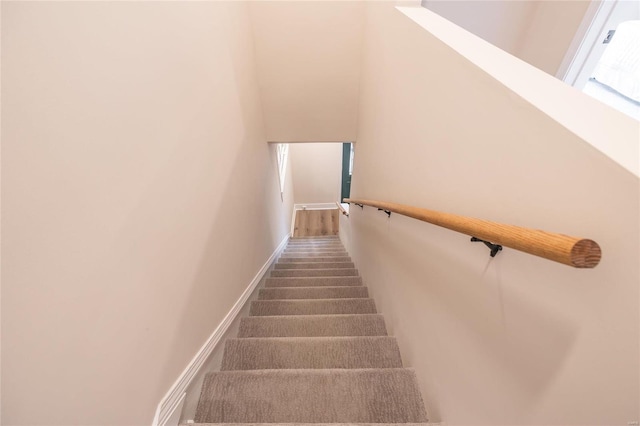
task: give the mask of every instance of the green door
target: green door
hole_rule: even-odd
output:
[[[345,198],[350,198],[350,193],[351,183],[353,163],[353,152],[354,152],[352,143],[343,143],[342,168],[342,174],[341,197],[341,202],[343,202]]]

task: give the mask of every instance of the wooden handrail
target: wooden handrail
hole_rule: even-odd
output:
[[[593,268],[598,265],[601,258],[601,249],[595,241],[537,230],[451,214],[399,204],[361,199],[345,199],[345,202],[370,206],[396,213],[423,221],[487,241],[571,266],[578,268]]]
[[[344,215],[348,217],[349,217],[349,213],[346,210],[341,204],[342,203],[336,202],[336,204],[338,208],[341,212]]]

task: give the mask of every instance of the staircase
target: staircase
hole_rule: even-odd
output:
[[[251,304],[249,317],[242,318],[238,338],[227,340],[220,372],[209,373],[205,378],[195,418],[196,423],[426,423],[427,417],[413,369],[403,368],[396,339],[387,335],[383,317],[379,314],[348,254],[337,237],[292,238],[275,266],[263,289],[259,289],[259,298]]]

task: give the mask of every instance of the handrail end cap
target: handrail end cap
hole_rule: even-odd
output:
[[[601,259],[601,248],[595,241],[587,239],[581,239],[575,243],[571,250],[570,258],[572,266],[579,268],[593,268],[597,266]]]

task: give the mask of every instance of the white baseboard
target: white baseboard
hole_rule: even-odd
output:
[[[186,396],[186,392],[183,392],[181,396],[175,402],[167,411],[168,411],[166,419],[162,424],[168,426],[178,426]]]
[[[282,241],[262,267],[228,313],[197,353],[160,402],[157,407],[152,426],[170,426],[172,420],[176,418],[175,414],[178,408],[182,407],[186,391],[191,382],[197,374],[206,360],[220,341],[247,301],[274,261],[284,248],[291,235],[287,235]]]
[[[294,210],[320,210],[333,209],[337,209],[335,202],[333,203],[318,203],[298,204],[294,204]]]

